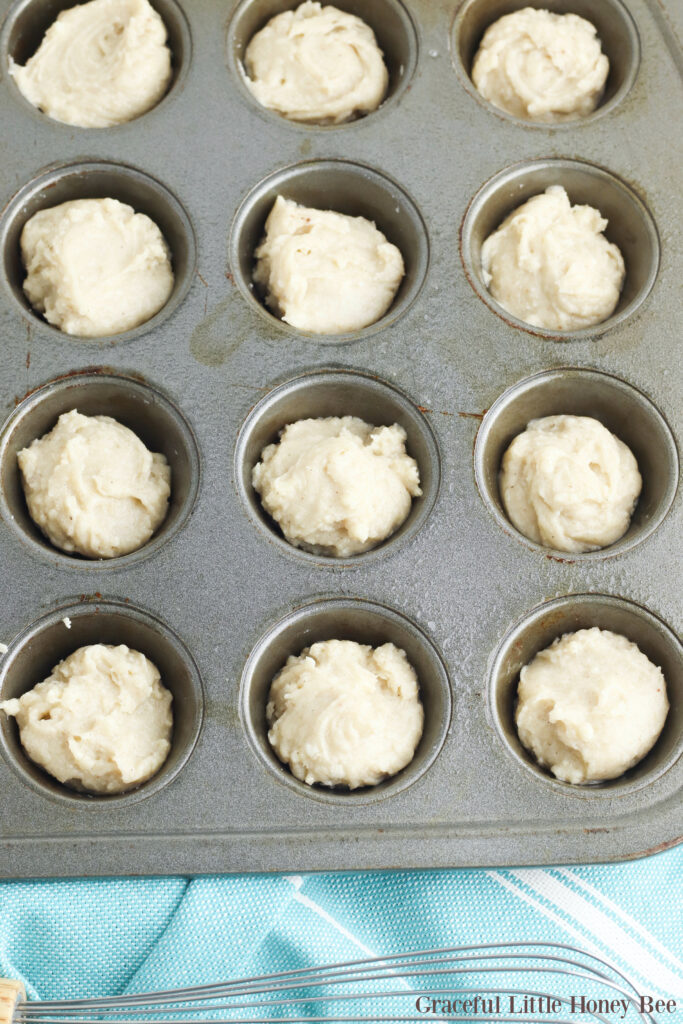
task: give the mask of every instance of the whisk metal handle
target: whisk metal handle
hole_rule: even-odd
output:
[[[18,1002],[26,1000],[26,993],[24,987],[21,982],[10,979],[0,979],[0,1024],[11,1024],[15,1009]]]

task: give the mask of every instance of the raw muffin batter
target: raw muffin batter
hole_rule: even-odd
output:
[[[317,2],[305,2],[294,11],[285,11],[271,19],[251,40],[245,52],[245,63],[250,91],[261,104],[294,121],[322,124],[337,124],[376,109],[384,99],[388,83],[388,74],[373,32],[360,18],[330,6],[323,7]]]
[[[529,539],[545,546],[568,552],[583,552],[605,547],[622,537],[627,530],[642,484],[636,460],[629,448],[598,421],[584,416],[554,415],[530,422],[525,430],[514,439],[503,456],[499,483],[502,501],[512,524]]]
[[[472,66],[472,79],[479,92],[495,106],[519,118],[548,123],[565,121],[587,116],[596,108],[602,94],[609,70],[609,59],[602,53],[600,40],[593,24],[574,14],[557,14],[528,7],[503,16],[486,30]]]
[[[170,492],[170,469],[164,455],[150,452],[131,430],[107,416],[84,416],[74,410],[60,416],[55,428],[17,454],[24,491],[31,517],[54,545],[65,552],[77,552],[90,558],[111,558],[136,550],[147,542],[166,517]]]
[[[161,18],[146,0],[90,0],[90,2],[62,11],[46,33],[38,50],[23,67],[10,60],[9,70],[20,90],[29,102],[52,118],[67,124],[87,128],[111,127],[134,119],[153,107],[165,94],[171,78],[171,55],[166,43],[166,29]]]
[[[572,206],[565,190],[560,186],[550,186],[545,192],[531,198],[511,213],[482,244],[481,263],[484,282],[495,299],[514,316],[534,326],[554,330],[576,330],[602,322],[611,315],[617,306],[625,274],[624,262],[620,250],[603,235],[607,222],[597,210],[587,205]]]
[[[118,793],[139,785],[157,772],[168,756],[173,722],[171,709],[172,695],[161,683],[159,671],[143,654],[127,647],[97,644],[80,648],[56,666],[49,677],[19,698],[0,702],[0,709],[16,717],[22,744],[28,756],[59,781],[95,793]]]
[[[348,416],[301,420],[284,427],[278,443],[266,446],[252,472],[252,482],[266,511],[276,520],[289,542],[317,554],[347,557],[369,549],[393,534],[409,514],[413,497],[421,494],[418,465],[405,449],[406,431],[399,425],[375,427],[356,417]]]
[[[663,673],[635,645],[623,636],[595,627],[564,635],[540,653],[520,673],[516,722],[520,740],[534,755],[539,762],[561,780],[575,784],[616,778],[638,763],[653,746],[663,727],[669,707]]]
[[[267,706],[268,738],[280,760],[288,764],[293,774],[309,785],[344,786],[351,789],[375,785],[399,771],[412,760],[423,730],[423,710],[419,698],[417,677],[403,650],[389,643],[376,648],[350,641],[330,640],[316,643],[296,656],[291,656],[272,682]]]
[[[49,322],[69,334],[98,337],[127,331],[147,321],[165,305],[172,291],[174,280],[168,247],[159,227],[148,217],[113,198],[73,200],[37,213],[26,222],[21,235],[21,254],[27,273],[23,288],[30,303]]]
[[[304,207],[279,195],[265,224],[265,237],[255,252],[256,264],[253,278],[272,310],[285,321],[298,329],[323,334],[341,333],[359,330],[379,320],[391,305],[404,274],[404,263],[400,252],[368,219]]]

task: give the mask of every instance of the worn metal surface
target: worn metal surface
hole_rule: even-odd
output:
[[[681,112],[680,55],[659,0],[628,0],[638,35],[614,20],[614,0],[589,4],[620,46],[606,112],[560,129],[524,126],[494,112],[472,95],[458,61],[471,45],[478,5],[468,2],[465,36],[453,39],[455,1],[409,0],[412,22],[388,0],[360,4],[380,36],[392,66],[392,96],[381,111],[347,127],[316,129],[290,124],[256,107],[237,76],[239,47],[257,22],[286,5],[283,0],[239,4],[236,16],[214,0],[186,0],[185,22],[172,0],[157,0],[179,57],[175,87],[155,111],[115,130],[82,131],[52,122],[24,103],[6,72],[9,51],[23,60],[63,1],[25,0],[10,7],[0,42],[2,139],[0,327],[3,345],[0,534],[2,576],[0,685],[3,696],[27,689],[72,645],[115,634],[164,661],[174,678],[178,726],[170,768],[145,789],[111,801],[68,794],[24,761],[11,724],[3,722],[0,746],[0,872],[3,876],[322,869],[572,862],[628,858],[676,843],[681,829],[683,681],[680,649],[673,635],[682,614],[675,558],[681,523],[678,471],[676,445],[681,378],[676,306],[682,271],[672,199],[680,189],[681,155],[671,128]],[[602,166],[632,189],[654,219],[662,249],[631,265],[627,300],[657,271],[650,295],[624,320],[576,340],[548,340],[496,315],[469,281],[460,254],[460,225],[484,182],[515,164],[556,159],[569,184],[585,178],[569,160]],[[267,754],[260,711],[266,675],[288,650],[334,630],[348,636],[402,639],[422,667],[428,728],[413,772],[366,795],[306,792]],[[375,422],[404,421],[420,461],[427,492],[400,536],[372,555],[341,564],[301,554],[277,539],[249,492],[247,459],[287,418],[343,403]],[[635,772],[610,785],[579,788],[558,784],[528,764],[510,728],[510,696],[519,662],[573,624],[610,624],[632,636],[667,671],[672,709],[662,740]],[[42,433],[65,407],[94,408],[101,402],[175,459],[173,518],[149,549],[109,564],[89,563],[55,553],[28,522],[17,486],[15,452],[33,430]],[[155,215],[171,241],[178,281],[170,309],[129,335],[98,341],[72,339],[41,322],[23,303],[17,241],[21,224],[36,208],[103,190]],[[641,448],[645,495],[631,533],[617,551],[578,558],[564,557],[525,542],[501,518],[495,487],[495,454],[525,409],[551,411],[554,397],[628,427]],[[376,328],[342,339],[304,337],[272,319],[248,290],[249,254],[274,188],[296,197],[321,196],[336,208],[371,215],[403,247],[409,274],[396,306]],[[599,370],[610,377],[564,374],[518,389],[493,409],[478,447],[476,483],[473,448],[482,417],[505,391],[538,372],[567,366]],[[311,376],[316,369],[343,367],[360,373]],[[477,248],[476,225],[462,242],[470,253]],[[634,225],[652,243],[646,222]],[[622,217],[639,216],[632,202]]]

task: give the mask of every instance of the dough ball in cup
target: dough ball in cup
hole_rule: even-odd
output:
[[[507,216],[496,230],[484,240],[481,250],[481,266],[484,283],[495,300],[512,315],[534,327],[562,331],[578,330],[600,323],[610,317],[618,305],[625,276],[624,260],[618,247],[607,240],[603,232],[608,222],[596,209],[588,205],[572,205],[563,186],[552,185],[543,193],[532,197]]]
[[[133,120],[146,112],[158,103],[167,91],[172,77],[171,54],[166,42],[167,34],[163,21],[147,0],[92,0],[62,11],[47,31],[38,49],[23,67],[11,60],[9,71],[20,91],[29,102],[51,118],[66,124],[86,128],[107,128]]]
[[[603,52],[595,27],[589,21],[572,13],[562,14],[528,7],[502,16],[487,28],[473,62],[471,76],[474,84],[481,95],[496,107],[518,118],[541,123],[557,123],[585,117],[594,111],[601,99],[609,72],[609,60]]]
[[[346,640],[329,640],[315,643],[296,656],[292,655],[272,681],[266,711],[269,741],[279,759],[288,765],[293,775],[307,784],[354,789],[376,785],[404,768],[413,758],[423,731],[424,719],[417,677],[403,650],[388,642],[376,648]]]
[[[260,104],[293,121],[321,125],[342,123],[375,110],[385,98],[389,80],[388,72],[372,29],[358,16],[309,0],[294,10],[285,11],[272,18],[249,42],[244,59],[249,89]]]
[[[95,644],[80,648],[55,666],[49,677],[21,696],[0,703],[0,709],[17,720],[21,743],[29,758],[60,782],[72,788],[103,795],[125,792],[150,779],[163,765],[170,751],[173,725],[171,692],[162,684],[158,669],[145,655],[124,645]]]
[[[108,416],[85,416],[74,410],[61,415],[52,430],[19,452],[17,457],[29,514],[55,547],[67,552],[75,552],[89,558],[114,558],[138,549],[148,541],[166,517],[171,489],[171,470],[164,455],[150,452],[133,431]]]
[[[23,290],[32,307],[51,324],[68,334],[86,337],[103,337],[128,331],[148,321],[163,308],[173,291],[174,278],[169,247],[157,225],[145,214],[137,213],[128,205],[112,198],[70,200],[52,208],[38,211],[24,224],[20,240],[21,256],[27,275],[23,284]]]
[[[663,672],[643,654],[636,644],[619,634],[594,627],[563,635],[540,652],[521,670],[515,719],[520,741],[543,767],[547,768],[560,780],[574,784],[597,782],[617,778],[641,761],[654,745],[663,728],[669,708]]]
[[[279,442],[266,446],[252,472],[252,482],[265,510],[278,524],[289,543],[316,554],[344,558],[364,552],[376,546],[393,534],[409,515],[413,498],[422,494],[417,463],[405,450],[406,432],[400,425],[374,427],[357,417],[346,416],[300,420],[286,426],[281,432]]]
[[[531,421],[525,430],[514,439],[503,456],[499,480],[500,495],[507,515],[515,528],[530,540],[556,550],[575,553],[597,550],[613,544],[627,532],[642,486],[642,481],[636,460],[629,448],[597,420],[586,416],[554,415]]]
[[[307,207],[278,195],[266,221],[264,237],[255,252],[254,283],[273,313],[297,329],[318,334],[341,334],[360,330],[378,321],[390,309],[405,273],[404,261],[401,253],[369,219]]]

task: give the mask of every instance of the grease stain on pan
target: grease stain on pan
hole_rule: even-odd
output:
[[[232,301],[232,296],[228,296],[217,305],[194,330],[190,342],[190,352],[194,359],[201,364],[213,368],[224,364],[229,357],[235,353],[245,338],[231,336],[225,315]]]

